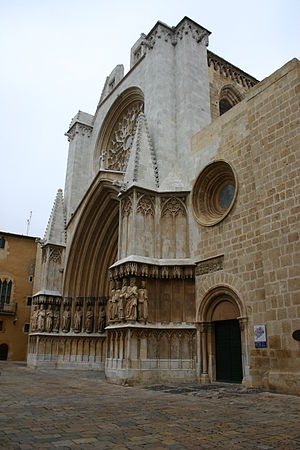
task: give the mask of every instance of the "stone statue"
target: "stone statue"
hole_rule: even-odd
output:
[[[127,280],[128,279],[124,278],[122,284],[122,288],[119,297],[119,309],[121,309],[121,311],[119,314],[119,316],[120,320],[124,321],[125,319],[125,312],[124,312],[126,304],[127,299],[126,294],[127,296],[127,288],[128,290]]]
[[[125,316],[126,320],[132,321],[136,321],[137,319],[137,309],[138,293],[138,289],[135,283],[137,281],[136,280],[133,276],[130,280],[130,285],[127,289],[126,298],[127,302],[126,303]]]
[[[47,332],[51,332],[53,327],[53,319],[54,315],[51,304],[50,306],[49,304],[47,311],[46,312],[46,330]]]
[[[98,331],[99,333],[103,333],[104,332],[106,323],[105,324],[106,320],[105,306],[101,305],[103,306],[100,306],[98,316]]]
[[[123,295],[121,298],[121,293],[122,293],[121,289],[121,285],[120,281],[117,281],[116,284],[116,294],[118,309],[117,314],[118,316],[118,320],[123,321],[124,321],[125,316],[124,315],[124,303],[125,299]],[[127,288],[127,284],[125,294],[126,296]]]
[[[108,315],[108,320],[109,322],[113,320],[113,308],[114,310],[113,304],[113,300],[115,292],[115,284],[113,280],[111,283],[111,287],[110,296],[109,298],[107,311]]]
[[[145,281],[141,281],[141,287],[138,291],[138,320],[141,321],[145,323],[147,322],[148,314],[148,293],[146,287],[146,283]]]
[[[38,314],[37,326],[38,330],[39,331],[44,332],[45,330],[45,316],[46,314],[43,303],[40,307]]]
[[[69,332],[70,328],[71,316],[70,307],[67,303],[63,312],[62,319],[62,331],[66,333],[67,332]]]
[[[81,332],[82,324],[82,315],[83,315],[81,306],[77,304],[76,309],[74,316],[74,330],[76,333]]]
[[[116,291],[115,287],[112,291],[112,313],[111,311],[112,320],[114,321],[118,319],[118,299],[116,293]]]
[[[39,314],[38,305],[35,305],[31,317],[31,331],[37,331],[38,327],[38,318]]]
[[[91,333],[93,330],[93,323],[94,315],[92,306],[90,305],[88,308],[87,313],[86,311],[85,328],[86,332]]]
[[[58,332],[59,330],[60,314],[60,310],[59,306],[55,306],[53,314],[53,330],[54,332]]]

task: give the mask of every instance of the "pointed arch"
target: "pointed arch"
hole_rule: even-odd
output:
[[[109,266],[113,264],[117,258],[118,229],[119,219],[119,200],[117,199],[118,189],[109,181],[103,180],[95,184],[86,205],[83,210],[73,236],[72,242],[66,266],[66,271],[63,290],[64,296],[77,297],[92,297],[107,296],[109,287],[108,270]]]

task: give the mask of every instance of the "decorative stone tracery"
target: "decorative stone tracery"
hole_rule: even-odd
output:
[[[140,112],[142,112],[144,107],[143,102],[139,101],[130,105],[122,114],[119,118],[112,131],[109,146],[107,150],[106,169],[112,170],[125,171],[129,154],[132,145],[136,123]]]

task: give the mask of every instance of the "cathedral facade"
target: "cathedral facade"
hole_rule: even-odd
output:
[[[123,66],[119,64],[107,78],[94,116],[80,110],[73,119],[67,132],[69,151],[64,195],[58,191],[45,235],[39,246],[36,269],[39,282],[33,301],[28,356],[29,366],[103,370],[108,381],[119,383],[195,382],[207,383],[216,381],[233,382],[291,393],[300,393],[299,191],[299,156],[299,61],[293,60],[266,79],[260,82],[207,49],[210,32],[185,16],[174,28],[158,21],[147,35],[142,34],[131,50],[129,72],[125,74]]]

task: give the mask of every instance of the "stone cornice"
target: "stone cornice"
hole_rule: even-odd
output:
[[[160,21],[158,21],[148,34],[145,39],[143,43],[147,49],[152,49],[157,41],[157,40],[161,39],[165,41],[170,43],[175,46],[179,40],[183,39],[185,35],[189,35],[198,43],[204,43],[207,47],[208,43],[208,38],[211,33],[206,29],[201,26],[192,20],[185,16],[175,27],[171,27],[164,23]]]
[[[248,74],[237,67],[233,65],[217,55],[210,51],[207,51],[208,67],[213,66],[214,70],[219,72],[227,77],[231,78],[231,80],[235,81],[244,86],[249,88],[253,86],[259,82],[258,80]]]
[[[85,136],[90,137],[93,129],[93,126],[85,124],[79,122],[75,122],[69,130],[65,134],[68,138],[68,140],[69,142],[73,140],[76,135],[79,134],[84,137]]]
[[[105,330],[115,330],[132,328],[146,330],[144,329],[157,330],[196,330],[197,328],[195,324],[182,322],[180,323],[171,323],[173,322],[165,323],[150,323],[142,324],[137,322],[132,324],[126,323],[122,324],[124,323],[111,324],[106,327]]]
[[[177,278],[177,279],[194,278],[195,274],[195,265],[193,261],[189,259],[165,259],[149,258],[136,255],[133,255],[117,262],[109,268],[111,279],[121,279],[128,276],[134,276],[150,278],[164,278],[168,279]]]

